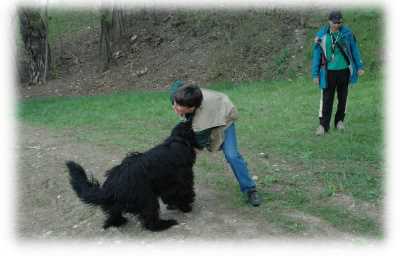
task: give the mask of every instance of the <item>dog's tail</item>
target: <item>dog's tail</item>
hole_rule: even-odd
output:
[[[72,161],[67,161],[66,164],[68,168],[70,176],[70,183],[73,189],[76,193],[82,202],[89,204],[96,205],[100,205],[104,203],[104,198],[103,198],[101,189],[98,181],[93,177],[88,178],[86,174],[84,169],[78,164]]]

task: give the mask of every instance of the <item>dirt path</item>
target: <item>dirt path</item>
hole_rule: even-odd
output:
[[[80,202],[70,187],[64,162],[69,159],[79,162],[102,182],[104,171],[116,164],[123,158],[126,152],[122,152],[117,148],[109,148],[80,142],[68,131],[61,134],[52,132],[46,129],[33,127],[25,124],[19,124],[19,139],[17,149],[19,153],[17,183],[18,181],[17,231],[18,237],[23,239],[46,240],[72,239],[96,241],[100,243],[105,240],[111,240],[117,242],[133,240],[148,243],[170,240],[184,241],[193,240],[217,241],[226,240],[291,239],[292,235],[269,223],[262,216],[260,208],[245,207],[232,209],[228,207],[229,195],[221,195],[196,181],[196,190],[197,196],[193,212],[185,214],[177,211],[167,211],[164,205],[161,206],[161,216],[165,218],[172,217],[177,219],[180,224],[166,231],[158,233],[149,232],[141,227],[134,216],[129,216],[129,223],[123,228],[111,228],[107,230],[101,228],[104,216],[99,208],[90,208]],[[303,235],[309,238],[317,238],[322,234],[324,238],[334,237],[352,241],[354,237],[340,232],[331,226],[319,219],[302,216],[314,232]]]

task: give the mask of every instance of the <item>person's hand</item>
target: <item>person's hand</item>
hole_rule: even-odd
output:
[[[315,77],[317,78],[313,78],[313,80],[314,84],[319,85],[319,77]]]
[[[187,114],[192,113],[195,111],[195,107],[191,107],[181,106],[174,101],[173,105],[173,109],[176,114],[181,117],[183,117]]]
[[[363,69],[359,69],[357,72],[358,76],[362,76],[365,72]]]
[[[174,101],[173,107],[172,105],[173,110],[179,117],[183,117],[185,115],[181,112],[180,111],[176,103]]]

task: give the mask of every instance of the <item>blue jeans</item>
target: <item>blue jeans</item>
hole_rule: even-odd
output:
[[[250,176],[247,166],[246,162],[238,151],[236,134],[234,122],[229,127],[225,129],[224,134],[224,142],[221,147],[224,153],[225,157],[231,168],[240,186],[240,190],[243,192],[246,192],[252,189],[255,189],[256,185]]]

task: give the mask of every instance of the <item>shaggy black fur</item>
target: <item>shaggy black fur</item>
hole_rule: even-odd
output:
[[[120,164],[105,172],[106,180],[101,186],[97,180],[92,177],[89,180],[82,166],[72,161],[66,162],[69,172],[72,187],[82,201],[88,204],[101,206],[104,212],[108,217],[102,227],[106,228],[113,226],[121,226],[128,221],[121,215],[125,212],[137,214],[144,227],[152,231],[160,231],[177,224],[175,219],[163,220],[159,218],[159,197],[171,209],[176,208],[184,212],[191,212],[195,196],[193,185],[193,167],[196,157],[194,146],[196,147],[194,133],[189,122],[180,122],[172,131],[170,136],[161,144],[143,153],[130,153]]]

